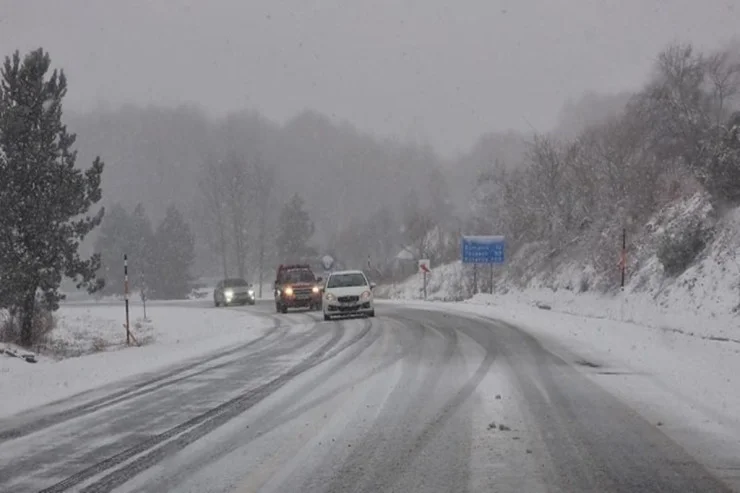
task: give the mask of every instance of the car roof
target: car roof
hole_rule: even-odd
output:
[[[345,270],[341,271],[336,271],[331,273],[330,276],[340,275],[349,274],[363,274],[364,276],[364,271],[358,270]]]

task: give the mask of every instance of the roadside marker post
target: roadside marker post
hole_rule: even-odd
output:
[[[478,264],[488,264],[490,267],[490,293],[493,294],[493,266],[505,263],[505,236],[463,236],[461,243],[461,259],[463,264],[473,264],[474,287],[474,294],[478,293],[477,270]]]
[[[620,260],[621,280],[620,287],[623,292],[625,287],[626,269],[626,264],[627,260],[626,253],[626,228],[623,228],[622,235],[622,246]]]
[[[148,320],[146,308],[147,295],[146,292],[146,283],[144,275],[142,274],[141,278],[141,282],[140,295],[143,307],[143,310],[144,320]]]
[[[627,256],[626,233],[626,228],[623,228],[622,233],[622,248],[621,248],[619,264],[620,270],[620,283],[621,305],[620,310],[621,320],[625,321],[625,313],[626,295],[625,290],[626,272]]]
[[[423,278],[423,299],[426,300],[427,298],[427,274],[431,272],[430,265],[430,259],[419,259],[419,270],[421,271]]]
[[[127,254],[124,254],[124,288],[125,310],[125,321],[126,337],[127,345],[130,345],[130,340],[131,336],[130,332],[129,313],[129,291],[128,268],[128,259]]]

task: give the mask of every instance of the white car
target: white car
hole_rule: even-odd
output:
[[[332,272],[326,280],[322,300],[322,307],[324,315],[324,320],[330,320],[333,316],[354,315],[363,315],[369,317],[375,317],[373,290],[376,284],[369,282],[364,272],[357,270]]]

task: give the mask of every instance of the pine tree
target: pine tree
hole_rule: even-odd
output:
[[[100,233],[95,242],[94,251],[100,255],[101,265],[98,276],[105,280],[104,294],[123,294],[123,257],[127,250],[126,240],[131,234],[131,220],[127,211],[119,204],[115,204],[108,210],[100,228]]]
[[[156,250],[154,232],[151,222],[143,206],[140,202],[134,210],[130,217],[130,236],[127,241],[128,249],[127,253],[128,257],[129,273],[129,278],[131,286],[131,290],[147,290],[147,287],[151,282],[150,278],[156,261]]]
[[[131,292],[143,289],[154,261],[153,254],[153,247],[154,235],[151,223],[142,204],[138,204],[131,215],[119,204],[115,204],[108,212],[100,228],[100,234],[95,243],[95,252],[101,256],[101,269],[98,275],[105,280],[104,294],[124,294],[123,273],[123,260],[124,254],[128,256],[129,287]]]
[[[0,163],[0,270],[2,277],[0,284],[0,304],[21,315],[21,344],[28,346],[33,342],[32,325],[37,306],[37,290],[41,295],[39,301],[42,307],[55,311],[64,296],[58,291],[63,276],[76,279],[78,289],[85,287],[91,293],[101,288],[103,284],[94,277],[99,267],[99,257],[95,255],[88,259],[81,259],[78,249],[85,236],[100,224],[104,212],[102,208],[94,215],[87,215],[91,207],[100,201],[103,162],[97,157],[90,168],[84,171],[75,167],[76,153],[72,148],[75,138],[62,122],[62,102],[67,90],[67,81],[63,72],[54,70],[47,79],[51,63],[49,55],[41,48],[21,58],[18,52],[6,58],[0,74],[0,148],[3,158]]]
[[[194,247],[194,239],[189,226],[178,209],[173,206],[168,206],[165,217],[158,226],[154,237],[155,255],[155,262],[152,269],[155,275],[149,280],[148,285],[151,289],[151,297],[162,299],[178,299],[185,298],[190,292],[191,288],[190,283],[191,279],[190,270],[195,258]]]
[[[286,262],[301,261],[309,257],[316,256],[317,252],[308,244],[315,231],[314,225],[304,207],[304,200],[296,193],[292,198],[283,208],[280,215],[280,228],[277,240],[277,247],[282,262]]]

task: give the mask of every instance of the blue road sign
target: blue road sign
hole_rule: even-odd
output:
[[[500,264],[504,263],[505,257],[505,238],[502,236],[464,236],[462,239],[462,262],[465,264]]]

